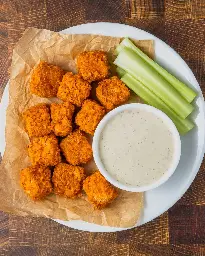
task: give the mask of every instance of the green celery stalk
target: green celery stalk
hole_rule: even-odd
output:
[[[190,104],[171,86],[169,82],[165,79],[143,59],[132,50],[125,47],[119,54],[114,63],[116,65],[123,69],[145,85],[147,87],[159,97],[182,118],[184,119],[193,111],[194,107]]]
[[[120,78],[126,74],[126,71],[119,67],[117,67],[116,70],[117,73]]]
[[[125,83],[125,84],[147,103],[152,106],[162,111],[166,114],[167,114],[174,123],[176,127],[181,135],[185,135],[188,132],[194,127],[194,123],[188,119],[182,119],[169,107],[157,96],[152,92],[145,86],[140,82],[127,73],[120,79]]]
[[[172,75],[166,70],[150,58],[137,47],[132,41],[127,38],[126,38],[117,46],[116,51],[118,55],[124,48],[129,48],[131,49],[142,58],[151,66],[162,76],[180,93],[182,97],[183,97],[190,103],[193,101],[197,94],[196,93],[196,92]]]

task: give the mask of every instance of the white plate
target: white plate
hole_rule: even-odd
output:
[[[120,24],[108,23],[92,23],[73,27],[62,31],[62,33],[83,34],[98,34],[110,36],[124,37],[127,36],[138,40],[151,39],[155,41],[155,49],[156,61],[160,64],[165,67],[181,80],[197,90],[199,95],[195,103],[197,109],[193,115],[197,127],[186,136],[182,137],[182,156],[178,167],[173,176],[164,184],[157,188],[145,193],[145,203],[144,210],[138,225],[141,225],[150,221],[157,217],[166,211],[171,207],[179,200],[189,187],[196,175],[202,162],[204,154],[205,136],[205,127],[204,102],[201,90],[198,83],[189,67],[179,55],[175,51],[162,41],[154,36],[142,30],[129,26]],[[124,230],[120,228],[104,227],[80,221],[56,221],[66,226],[81,230],[95,232],[112,232]],[[0,128],[0,152],[3,153],[5,146],[5,134],[4,130],[5,126],[5,115],[8,102],[8,85],[5,90],[0,108],[1,123]]]

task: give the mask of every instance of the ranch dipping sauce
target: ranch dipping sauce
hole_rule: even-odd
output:
[[[99,155],[102,163],[107,172],[115,179],[121,183],[126,185],[139,186],[144,186],[149,185],[159,180],[170,167],[174,156],[174,140],[173,135],[168,125],[160,117],[153,113],[143,109],[133,109],[129,110],[125,110],[117,114],[106,124],[101,133],[99,143]]]

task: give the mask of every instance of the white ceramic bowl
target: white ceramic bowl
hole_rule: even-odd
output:
[[[165,114],[161,111],[151,106],[144,104],[132,103],[134,104],[129,104],[123,105],[115,109],[110,112],[102,119],[97,128],[94,135],[93,140],[93,144],[92,144],[94,159],[97,166],[102,175],[112,184],[117,187],[124,190],[135,192],[141,192],[150,190],[155,188],[159,186],[168,180],[171,175],[173,174],[177,167],[180,159],[181,153],[181,142],[179,134],[174,124],[170,118]],[[120,182],[113,178],[105,168],[101,160],[99,152],[99,143],[102,132],[105,126],[114,116],[123,111],[128,109],[131,110],[135,109],[140,110],[145,110],[157,116],[163,120],[163,122],[167,124],[173,136],[175,149],[172,162],[170,167],[164,174],[160,179],[149,185],[143,186],[138,186],[126,185]]]

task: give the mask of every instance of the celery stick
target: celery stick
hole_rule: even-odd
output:
[[[126,71],[119,67],[117,67],[116,70],[117,73],[120,78],[126,74]]]
[[[119,54],[125,47],[131,49],[142,58],[157,71],[159,72],[161,76],[162,76],[179,92],[189,103],[193,101],[196,96],[197,95],[195,91],[194,91],[189,87],[172,75],[166,70],[150,58],[144,53],[127,38],[125,38],[116,49],[116,52]]]
[[[147,103],[152,106],[162,111],[169,116],[172,121],[173,121],[179,132],[182,135],[186,134],[189,131],[194,127],[194,123],[191,121],[187,119],[182,119],[170,108],[157,96],[152,92],[145,86],[140,82],[135,79],[130,75],[127,72],[121,79],[125,84]]]
[[[143,59],[132,50],[127,48],[126,48],[120,52],[114,63],[116,65],[125,70],[125,71],[133,76],[147,87],[159,97],[171,108],[177,113],[177,115],[184,119],[193,111],[194,107],[190,104],[171,86],[169,82],[165,79]]]

